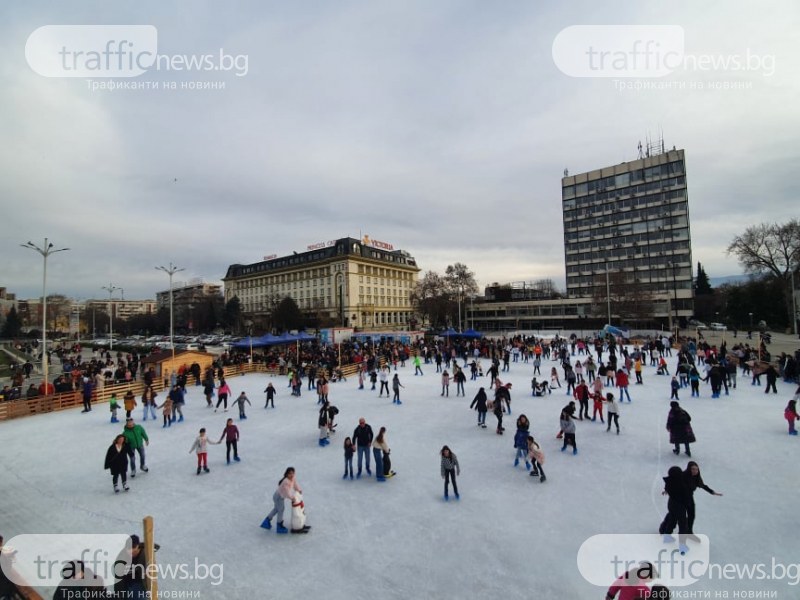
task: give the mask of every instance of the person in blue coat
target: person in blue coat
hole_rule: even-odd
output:
[[[527,440],[530,428],[530,423],[526,415],[522,414],[518,418],[516,422],[517,429],[514,438],[514,447],[516,451],[514,466],[518,467],[521,457],[525,462],[526,468],[530,471],[531,465],[527,459],[528,447]]]

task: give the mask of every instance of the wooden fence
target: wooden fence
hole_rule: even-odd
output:
[[[17,418],[69,409],[83,405],[83,395],[81,390],[35,397],[30,399],[23,398],[15,400],[0,402],[0,421],[4,421]],[[130,391],[139,399],[143,392],[145,384],[141,381],[134,381],[129,383],[107,384],[93,392],[92,404],[106,404],[112,393],[116,393],[120,405],[125,394]],[[225,366],[223,370],[225,377],[229,378],[250,373],[264,373],[276,376],[281,376],[277,368],[258,363],[245,363],[237,365]],[[340,367],[345,377],[349,377],[356,374],[360,365],[356,364],[350,364]],[[154,391],[163,391],[165,382],[160,378],[155,379],[152,386]],[[330,373],[325,374],[330,378]]]

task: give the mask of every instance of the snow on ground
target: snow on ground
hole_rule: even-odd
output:
[[[161,590],[200,590],[200,598],[316,598],[353,600],[371,598],[601,598],[605,591],[583,580],[576,566],[577,551],[586,539],[597,533],[653,533],[666,512],[661,479],[671,465],[686,466],[686,457],[672,455],[665,426],[669,403],[669,380],[646,366],[643,386],[631,385],[632,403],[621,406],[622,435],[608,434],[600,423],[577,422],[578,456],[559,452],[558,416],[568,398],[561,389],[546,397],[530,397],[531,364],[515,363],[500,379],[513,383],[511,416],[506,416],[506,435],[495,435],[493,414],[487,416],[488,429],[476,428],[476,413],[467,409],[479,386],[488,386],[487,378],[466,382],[467,396],[443,398],[435,365],[424,365],[424,376],[414,376],[410,360],[399,372],[403,386],[401,407],[367,389],[359,391],[356,378],[331,385],[330,400],[341,409],[330,447],[318,447],[316,394],[304,388],[302,398],[291,397],[283,378],[274,378],[278,393],[275,410],[262,408],[267,375],[249,375],[229,380],[235,396],[244,390],[252,402],[246,421],[240,422],[242,463],[225,466],[224,445],[209,447],[210,474],[195,475],[195,456],[187,452],[201,426],[216,440],[233,411],[215,413],[206,407],[200,387],[188,387],[186,421],[163,430],[160,422],[144,422],[152,443],[147,450],[150,472],[130,481],[131,491],[114,496],[109,475],[102,468],[105,452],[121,425],[110,425],[108,407],[98,405],[87,415],[73,410],[0,423],[0,504],[3,516],[0,532],[8,538],[21,533],[140,533],[142,516],[154,515],[159,563],[223,564],[223,582],[215,587],[209,580],[160,580]],[[800,548],[794,520],[799,482],[796,461],[800,439],[788,436],[782,411],[795,389],[779,381],[779,395],[767,395],[741,378],[730,396],[711,400],[708,384],[701,384],[701,399],[691,399],[687,390],[681,390],[681,404],[691,413],[697,440],[692,449],[707,484],[725,494],[721,499],[698,490],[696,532],[710,535],[712,563],[797,563]],[[382,484],[370,478],[344,482],[342,443],[362,415],[376,432],[386,425],[396,477]],[[310,534],[281,536],[258,527],[271,505],[270,497],[286,467],[292,465],[304,490]],[[526,413],[547,455],[545,484],[512,466],[514,423],[519,413]],[[778,598],[800,598],[800,588],[782,580],[701,580],[687,590],[778,591]],[[443,502],[438,452],[445,443],[461,461],[460,501]]]

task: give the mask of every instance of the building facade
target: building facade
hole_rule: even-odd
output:
[[[690,223],[684,150],[671,149],[632,161],[562,178],[562,198],[567,297],[572,298],[607,298],[610,285],[624,286],[630,294],[649,295],[656,304],[656,316],[667,316],[670,321],[683,320],[693,314],[693,286]]]
[[[285,297],[291,297],[303,312],[319,316],[321,322],[337,326],[376,329],[390,329],[407,328],[412,322],[413,316],[410,295],[416,284],[419,270],[413,257],[406,251],[394,249],[392,245],[364,236],[361,240],[349,237],[307,246],[307,251],[283,257],[266,257],[263,261],[249,265],[235,264],[229,267],[224,278],[226,303],[234,297],[239,299],[243,315],[257,318],[267,314]]]

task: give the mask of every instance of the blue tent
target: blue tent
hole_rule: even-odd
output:
[[[478,339],[482,337],[483,337],[481,333],[474,330],[474,329],[470,328],[466,330],[461,334],[460,335],[465,338],[474,339]]]
[[[456,337],[460,335],[456,330],[451,327],[443,331],[438,334],[440,337]]]
[[[245,348],[249,349],[251,347],[262,347],[268,345],[263,342],[261,338],[256,338],[246,337],[232,344],[233,347],[238,348]]]
[[[303,341],[310,341],[318,339],[315,335],[307,333],[308,332],[302,331],[296,335],[296,339],[302,342]]]

